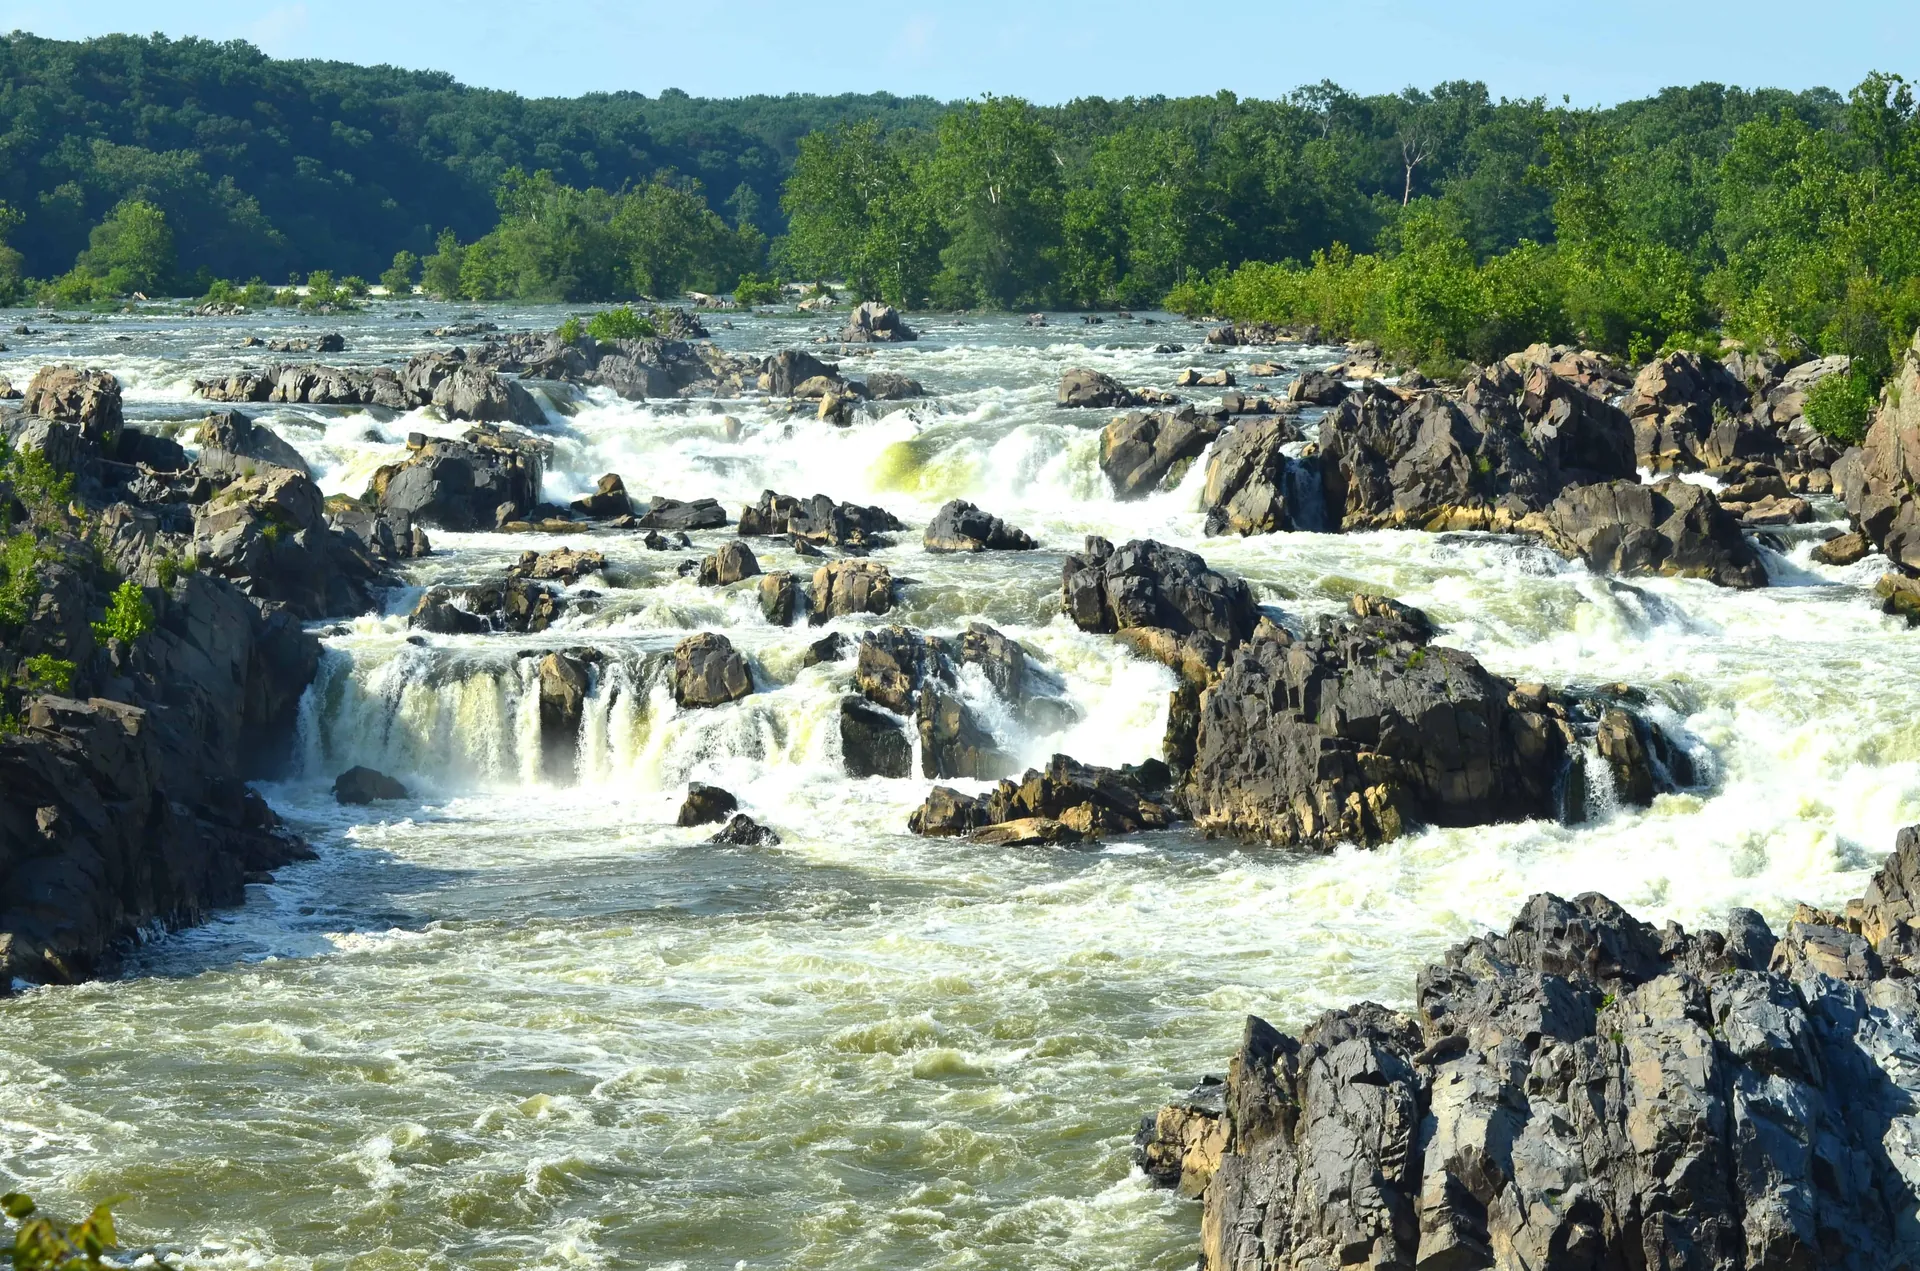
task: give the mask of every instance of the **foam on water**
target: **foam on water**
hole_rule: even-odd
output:
[[[1516,679],[1635,686],[1703,755],[1701,788],[1571,827],[1545,822],[1418,833],[1377,850],[1305,857],[1163,832],[1088,852],[990,849],[903,832],[929,781],[845,778],[836,723],[851,667],[800,665],[818,630],[770,627],[747,588],[702,589],[674,571],[726,537],[701,533],[692,552],[649,553],[630,537],[438,534],[411,583],[460,582],[562,541],[607,552],[608,570],[574,588],[596,599],[539,637],[427,637],[416,645],[396,613],[363,616],[335,634],[302,709],[296,770],[265,793],[320,851],[209,924],[143,945],[126,980],[33,992],[0,1004],[0,1174],[61,1210],[124,1192],[123,1231],[207,1267],[1190,1267],[1196,1211],[1129,1172],[1126,1143],[1141,1113],[1226,1059],[1248,1011],[1290,1026],[1360,997],[1407,1005],[1415,970],[1453,940],[1505,921],[1531,891],[1602,889],[1648,918],[1701,924],[1742,903],[1771,915],[1856,893],[1897,826],[1920,818],[1920,645],[1865,598],[1875,566],[1819,567],[1801,535],[1769,560],[1780,588],[1737,594],[1692,581],[1600,579],[1537,548],[1488,536],[1399,533],[1204,538],[1198,463],[1169,492],[1117,503],[1096,468],[1101,412],[1056,410],[1052,382],[1071,364],[1159,384],[1187,364],[1244,368],[1252,353],[1152,355],[1153,342],[1199,338],[1189,325],[1065,329],[934,319],[923,342],[849,361],[918,377],[938,395],[842,429],[756,401],[630,404],[593,392],[556,417],[548,498],[573,496],[614,470],[638,493],[752,502],[763,488],[882,504],[915,527],[878,557],[909,579],[899,620],[947,634],[981,618],[1018,640],[1080,714],[1056,734],[1023,730],[970,672],[958,686],[1024,764],[1060,751],[1094,763],[1134,762],[1158,751],[1171,675],[1059,616],[1058,561],[1086,535],[1163,538],[1244,575],[1286,621],[1334,611],[1358,588],[1425,606],[1453,644]],[[193,375],[245,365],[235,326],[141,320],[67,329],[57,351],[122,373],[135,420],[186,420]],[[276,407],[263,413],[311,461],[324,489],[356,493],[413,431],[459,432],[435,417]],[[535,654],[583,646],[597,650],[573,775],[549,780],[541,766]],[[676,640],[720,628],[753,660],[757,693],[728,707],[680,711],[661,673]],[[922,551],[917,528],[949,497],[967,497],[1035,534],[1040,551],[960,559]],[[720,783],[784,839],[773,849],[725,848],[672,823],[687,780]],[[362,809],[331,802],[332,775],[358,762],[401,776],[415,798]],[[351,320],[347,362],[403,359],[429,321]],[[747,352],[801,344],[832,321],[739,319],[721,342]],[[768,539],[754,544],[765,568],[812,568]],[[494,318],[504,326],[556,324],[551,311]],[[1329,364],[1333,350],[1286,351],[1293,365]]]

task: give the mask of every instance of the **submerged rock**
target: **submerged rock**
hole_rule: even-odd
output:
[[[745,847],[769,847],[779,845],[783,840],[774,830],[758,823],[745,813],[735,813],[723,829],[711,837],[710,842]]]
[[[1217,1105],[1192,1099],[1149,1119],[1140,1141],[1151,1175],[1202,1195],[1201,1266],[1299,1271],[1335,1266],[1548,1268],[1677,1267],[1900,1267],[1920,1260],[1920,1241],[1907,1221],[1920,1154],[1902,1127],[1920,1095],[1920,1078],[1904,1057],[1920,1050],[1920,998],[1912,986],[1920,933],[1912,926],[1920,868],[1920,827],[1908,827],[1863,897],[1838,914],[1801,907],[1778,940],[1757,912],[1733,909],[1722,932],[1650,927],[1602,895],[1534,895],[1504,934],[1469,939],[1418,975],[1413,1015],[1367,1003],[1323,1014],[1294,1038],[1250,1016]]]

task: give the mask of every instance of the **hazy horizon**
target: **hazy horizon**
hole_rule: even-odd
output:
[[[1878,0],[1854,5],[1844,23],[1807,24],[1805,9],[1762,0],[1731,19],[1724,11],[1685,12],[1639,0],[1612,6],[1606,17],[1541,23],[1536,6],[1485,0],[1437,14],[1397,0],[1360,0],[1339,10],[1283,2],[1226,20],[1139,3],[1024,5],[988,0],[975,5],[910,5],[841,26],[812,22],[766,0],[700,8],[585,0],[546,15],[491,0],[462,4],[282,3],[265,8],[232,0],[96,0],[88,5],[0,0],[0,28],[64,40],[119,33],[248,40],[273,57],[323,59],[448,72],[465,84],[543,97],[677,88],[699,97],[883,91],[951,100],[993,92],[1050,104],[1085,96],[1183,96],[1226,91],[1266,98],[1327,79],[1364,94],[1462,79],[1484,81],[1494,95],[1606,106],[1673,86],[1711,81],[1748,87],[1848,89],[1870,70],[1900,71],[1920,54],[1920,37],[1909,8]]]

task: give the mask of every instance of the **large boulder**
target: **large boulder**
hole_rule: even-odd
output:
[[[291,468],[266,467],[256,476],[238,478],[193,510],[191,551],[200,569],[229,580],[253,599],[284,604],[308,620],[364,613],[373,607],[373,589],[391,584],[379,561],[356,540],[332,529],[322,495],[308,476]]]
[[[400,800],[410,798],[408,788],[396,779],[369,767],[357,766],[340,773],[333,784],[332,791],[336,801],[344,805],[366,805],[377,801]]]
[[[989,793],[972,797],[946,787],[936,787],[909,819],[909,830],[928,837],[971,835],[987,839],[989,827],[1019,825],[1022,831],[1018,838],[995,836],[989,840],[1002,845],[1077,841],[1168,827],[1175,819],[1168,792],[1172,774],[1160,761],[1114,769],[1085,764],[1056,753],[1043,770],[1030,769],[1019,779],[1004,779]]]
[[[972,553],[993,550],[1027,551],[1036,548],[1034,540],[1023,531],[985,512],[967,501],[954,498],[941,507],[924,532],[924,545],[927,551],[938,553]]]
[[[1056,400],[1058,406],[1066,408],[1125,408],[1141,404],[1135,393],[1109,375],[1085,368],[1067,370],[1062,376],[1057,389]]]
[[[1191,406],[1170,412],[1134,412],[1114,418],[1103,431],[1099,463],[1112,484],[1116,497],[1123,500],[1142,498],[1176,479],[1188,463],[1202,454],[1218,434],[1219,427],[1211,418],[1199,415]]]
[[[1627,575],[1652,574],[1709,579],[1721,586],[1744,588],[1766,586],[1767,572],[1756,550],[1747,542],[1736,519],[1722,508],[1711,490],[1672,477],[1650,486],[1627,480],[1569,488],[1542,513],[1526,518],[1519,528],[1535,533],[1562,555],[1583,560],[1594,570]]]
[[[898,518],[880,507],[835,502],[823,493],[805,499],[764,490],[757,504],[742,506],[738,530],[742,537],[790,534],[814,544],[867,549],[891,545],[886,535],[905,528]]]
[[[418,404],[439,407],[449,418],[490,423],[511,422],[527,428],[539,428],[547,423],[546,415],[532,395],[515,380],[500,374],[497,370],[468,361],[462,349],[447,353],[428,353],[412,358],[400,376],[402,389]]]
[[[893,307],[876,301],[865,301],[850,314],[848,324],[839,337],[842,342],[901,342],[917,340],[917,335]]]
[[[735,539],[721,545],[715,553],[706,557],[700,565],[698,580],[701,585],[724,586],[760,575],[761,571],[758,562],[751,549],[745,542]]]
[[[793,396],[800,386],[819,377],[840,383],[837,366],[827,364],[803,350],[787,349],[768,357],[761,365],[759,387],[777,396]]]
[[[215,477],[250,475],[261,468],[274,467],[290,469],[310,478],[311,472],[305,460],[295,448],[270,429],[238,411],[217,411],[208,415],[199,428],[197,441],[200,448],[197,463],[201,470]]]
[[[1635,448],[1639,464],[1656,472],[1687,472],[1720,467],[1735,460],[1767,458],[1781,449],[1774,436],[1752,418],[1753,391],[1717,359],[1684,350],[1653,361],[1640,370],[1623,405],[1633,424]]]
[[[570,781],[575,772],[580,731],[592,679],[587,656],[571,651],[554,651],[541,658],[537,666],[542,768],[548,780],[558,782]],[[597,657],[597,652],[589,650],[583,653]]]
[[[1920,334],[1918,330],[1896,375],[1884,393],[1861,447],[1849,451],[1832,469],[1856,529],[1903,570],[1920,573]]]
[[[1202,1196],[1200,1266],[1295,1271],[1341,1266],[1542,1268],[1711,1267],[1871,1268],[1920,1266],[1920,1237],[1909,1220],[1920,1153],[1904,1127],[1920,1097],[1920,1012],[1911,978],[1920,937],[1912,923],[1920,834],[1908,827],[1865,894],[1836,913],[1801,906],[1779,937],[1754,910],[1730,910],[1723,931],[1651,926],[1600,894],[1532,896],[1504,933],[1473,937],[1418,974],[1410,1014],[1367,1003],[1324,1013],[1292,1037],[1251,1016],[1216,1100],[1188,1100],[1179,1115],[1149,1117],[1140,1141],[1144,1157],[1166,1163],[1157,1176]]]
[[[814,570],[809,620],[819,625],[837,617],[864,614],[885,614],[891,610],[894,579],[886,565],[872,560],[856,558],[831,561]]]
[[[1288,419],[1275,417],[1239,424],[1222,435],[1209,456],[1203,500],[1208,510],[1206,527],[1209,534],[1256,534],[1285,530],[1322,529],[1318,472],[1311,464],[1288,458],[1281,447],[1299,440],[1299,433]]]
[[[683,709],[715,706],[738,700],[753,692],[752,673],[745,659],[725,636],[710,632],[703,632],[679,641],[674,651],[670,685],[676,702]]]
[[[1226,645],[1236,644],[1250,636],[1260,615],[1246,581],[1213,571],[1198,554],[1151,540],[1134,540],[1117,549],[1103,539],[1089,537],[1083,553],[1067,555],[1063,563],[1062,604],[1071,619],[1084,631],[1112,633],[1132,628],[1164,629],[1178,635],[1199,634]]]
[[[893,715],[871,706],[863,698],[848,696],[841,701],[839,730],[844,764],[848,775],[856,777],[874,776],[900,778],[911,775],[912,746],[905,726]]]
[[[960,668],[977,667],[997,696],[1016,714],[1041,722],[1040,696],[1031,692],[1025,654],[1019,645],[984,623],[973,623],[957,637],[948,640],[895,626],[865,633],[858,646],[854,682],[864,698],[895,716],[912,716],[920,738],[923,776],[946,778],[994,778],[1007,771],[1011,764],[999,741],[960,691]],[[843,708],[843,741],[851,728],[863,756],[875,753],[873,738],[882,734],[879,717],[861,717],[850,725]],[[860,775],[879,761],[862,757]]]
[[[422,438],[404,463],[377,471],[370,494],[379,507],[406,513],[415,522],[455,531],[490,530],[507,521],[523,519],[539,501],[545,466],[552,450],[549,444],[528,434],[485,425],[468,430],[460,439]]]
[[[739,806],[737,798],[726,789],[697,782],[689,782],[687,795],[677,814],[676,824],[681,827],[691,827],[724,822],[736,812]]]
[[[44,419],[78,425],[87,439],[110,451],[116,445],[123,426],[121,388],[115,376],[103,370],[62,365],[44,366],[31,378],[21,406],[25,414]]]
[[[606,473],[599,478],[594,493],[573,500],[569,506],[574,513],[596,520],[607,520],[632,515],[632,502],[619,473]]]
[[[1544,707],[1511,701],[1515,686],[1488,672],[1469,654],[1429,644],[1431,628],[1419,611],[1365,597],[1356,599],[1353,619],[1324,619],[1306,637],[1295,637],[1269,623],[1232,653],[1219,680],[1201,699],[1193,750],[1182,793],[1195,824],[1210,832],[1326,850],[1342,842],[1372,844],[1392,839],[1413,823],[1466,825],[1558,815],[1556,792],[1574,738],[1569,725]]]
[[[723,507],[714,499],[702,498],[691,501],[683,501],[655,495],[649,502],[648,508],[637,520],[639,528],[678,531],[724,527],[728,523]]]
[[[1315,369],[1302,372],[1288,387],[1287,401],[1307,405],[1336,406],[1347,397],[1350,391],[1345,382],[1336,375],[1326,370]]]

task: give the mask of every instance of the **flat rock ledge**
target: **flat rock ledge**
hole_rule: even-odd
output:
[[[1543,1271],[1661,1268],[1914,1268],[1920,1258],[1920,933],[1913,924],[1920,885],[1920,825],[1899,831],[1896,849],[1863,896],[1836,913],[1801,906],[1778,939],[1755,911],[1731,910],[1724,932],[1653,928],[1602,895],[1532,896],[1507,932],[1465,941],[1419,975],[1411,1015],[1367,1003],[1323,1014],[1295,1038],[1252,1016],[1226,1076],[1148,1117],[1137,1140],[1137,1160],[1155,1180],[1203,1200],[1201,1269],[1484,1268]]]

